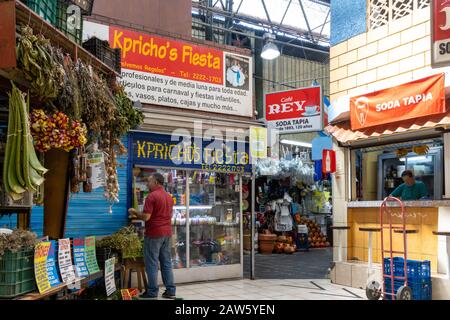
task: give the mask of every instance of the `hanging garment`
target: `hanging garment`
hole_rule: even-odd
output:
[[[281,232],[288,231],[292,231],[293,223],[291,214],[290,207],[292,200],[286,192],[284,199],[280,199],[272,203],[272,209],[275,213],[275,231]]]

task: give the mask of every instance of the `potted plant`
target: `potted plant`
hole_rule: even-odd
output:
[[[269,230],[264,230],[263,233],[258,234],[260,252],[264,254],[270,254],[272,253],[274,249],[275,241],[277,240],[277,236],[276,234],[272,234]]]

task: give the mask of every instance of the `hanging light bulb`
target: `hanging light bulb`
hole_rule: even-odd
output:
[[[278,48],[271,40],[275,40],[275,35],[269,33],[265,33],[262,39],[267,41],[262,50],[261,55],[262,58],[268,60],[272,60],[280,56],[280,52]]]

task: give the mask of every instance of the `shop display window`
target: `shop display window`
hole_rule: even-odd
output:
[[[147,177],[153,172],[160,172],[165,178],[165,189],[174,197],[174,206],[172,222],[173,229],[172,250],[173,268],[202,267],[216,265],[241,264],[241,246],[240,242],[241,222],[240,189],[241,190],[239,175],[223,173],[218,173],[195,170],[184,171],[180,170],[169,170],[137,167],[133,170],[135,179],[133,197],[141,211],[148,192],[146,184]],[[186,246],[188,242],[190,246],[188,251]]]
[[[212,265],[240,264],[240,209],[239,176],[231,174],[213,173],[194,171],[189,173],[189,180],[190,202],[189,208],[190,218],[190,241],[191,245],[190,254],[190,259],[191,267],[198,267]]]
[[[443,188],[443,180],[440,172],[443,172],[443,144],[442,139],[432,139],[413,142],[360,149],[353,150],[352,154],[353,162],[352,175],[353,179],[352,192],[352,200],[369,201],[382,200],[389,195],[399,186],[404,182],[401,176],[404,170],[412,170],[416,181],[420,181],[424,183],[428,192],[428,196],[415,200],[431,199],[438,200],[442,198]]]
[[[170,193],[174,200],[174,205],[172,221],[172,230],[173,234],[172,239],[172,264],[174,269],[187,268],[186,251],[186,246],[187,240],[186,235],[187,212],[186,201],[186,171],[143,168],[134,168],[135,178],[133,197],[137,203],[140,211],[142,211],[144,207],[144,201],[148,194],[147,179],[151,173],[157,172],[162,174],[165,179],[165,190]]]

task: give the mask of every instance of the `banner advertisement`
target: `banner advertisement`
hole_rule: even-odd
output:
[[[431,0],[431,31],[432,45],[432,67],[439,67],[446,66],[450,65],[450,1],[444,0]]]
[[[322,95],[320,86],[311,87],[279,92],[269,93],[265,95],[265,113],[268,129],[277,130],[281,133],[293,133],[319,131],[323,130],[323,116]]]
[[[252,158],[257,159],[263,159],[267,158],[267,129],[262,127],[250,127],[250,150]]]
[[[199,111],[203,111],[249,117],[253,116],[253,90],[252,85],[253,65],[252,58],[204,46],[195,45],[191,43],[124,29],[110,25],[107,30],[111,48],[120,48],[122,53],[121,61],[122,73],[121,82],[125,85],[125,89],[131,99],[146,104],[160,105]]]
[[[394,87],[355,97],[350,98],[350,109],[351,129],[355,130],[394,122],[422,117],[445,112],[444,74],[438,74]]]

